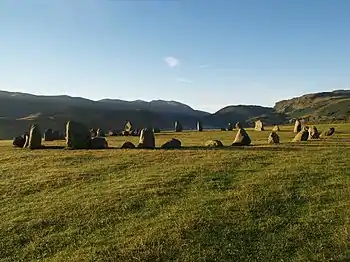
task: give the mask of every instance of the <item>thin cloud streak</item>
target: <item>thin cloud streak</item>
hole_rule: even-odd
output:
[[[182,78],[177,78],[176,81],[183,83],[188,83],[189,84],[193,83],[193,81],[188,79]]]

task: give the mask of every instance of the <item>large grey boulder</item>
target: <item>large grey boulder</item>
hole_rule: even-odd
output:
[[[141,130],[140,138],[139,141],[138,148],[144,148],[151,149],[155,148],[155,138],[153,130],[149,128],[145,128]]]
[[[206,141],[204,145],[207,147],[223,147],[223,143],[219,140],[209,140],[207,141]]]
[[[233,146],[247,146],[251,144],[251,140],[248,134],[243,128],[239,128],[239,130],[238,130],[234,141],[232,145]],[[235,125],[238,127],[241,125]]]
[[[66,143],[67,147],[74,149],[89,149],[90,147],[91,138],[91,134],[88,128],[83,124],[82,123],[71,120],[67,122],[66,127]]]
[[[277,133],[275,132],[271,132],[268,138],[268,143],[271,144],[279,144],[279,137]]]
[[[91,139],[90,144],[90,148],[93,149],[107,149],[108,147],[108,143],[105,137],[94,137],[92,138]]]
[[[293,132],[295,133],[299,133],[302,129],[302,125],[300,121],[301,120],[296,119],[298,120],[295,121],[294,128]]]
[[[163,149],[176,149],[181,148],[181,141],[177,139],[173,138],[172,139],[164,143],[161,147]]]
[[[42,148],[42,135],[39,126],[34,124],[33,126],[32,124],[29,134],[28,143],[28,147],[31,149],[38,149]]]
[[[179,121],[175,121],[174,125],[175,131],[176,132],[182,132],[183,129],[181,123]]]
[[[262,121],[261,120],[257,120],[255,123],[255,130],[258,131],[264,131],[264,126]]]

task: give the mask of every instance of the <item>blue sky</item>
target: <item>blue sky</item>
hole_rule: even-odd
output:
[[[350,88],[350,0],[187,0],[173,1],[127,0],[0,0],[0,89],[38,94],[65,94],[93,99],[114,98],[129,100],[143,99],[147,101],[155,99],[175,100],[186,103],[195,108],[213,112],[227,105],[236,104],[253,104],[273,106],[275,101],[312,92]]]

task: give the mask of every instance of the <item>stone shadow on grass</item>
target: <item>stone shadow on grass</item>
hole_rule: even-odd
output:
[[[105,149],[75,149],[69,148],[65,146],[43,146],[39,149],[32,149],[35,150],[143,150],[148,151],[157,150],[172,151],[195,150],[203,150],[226,151],[236,151],[240,150],[263,151],[276,151],[274,152],[297,151],[301,150],[306,146],[291,145],[287,147],[285,146],[280,147],[279,145],[273,146],[262,146],[258,145],[254,146],[255,145],[245,146],[232,146],[228,145],[230,146],[217,147],[195,146],[186,146],[179,148],[163,148],[157,147],[153,149],[135,148],[129,148],[113,147],[109,147]]]
[[[153,149],[145,149],[135,148],[131,150],[155,150],[174,151],[195,150],[205,150],[224,151],[232,151],[245,150],[258,151],[256,150],[263,151],[298,151],[302,149],[303,148],[297,147],[288,147],[268,146],[263,147],[261,146],[230,146],[216,147],[196,146],[183,146],[185,147],[177,148],[170,148],[166,149],[158,147],[157,147]]]
[[[49,149],[50,150],[61,149],[65,149],[65,146],[42,146],[41,150],[42,149],[45,150]]]
[[[63,146],[45,146],[43,145],[39,148],[32,149],[28,148],[14,147],[13,148],[17,150],[18,148],[18,150],[22,149],[23,151],[23,149],[28,150],[55,150],[64,149],[67,147]]]
[[[117,149],[121,149],[118,147],[111,147],[103,149],[90,148],[86,149],[75,149],[64,146],[43,146],[39,149],[35,149],[38,150],[102,150]]]
[[[284,147],[274,146],[257,146],[251,145],[249,146],[232,146],[214,147],[196,146],[184,147],[183,147],[179,150],[215,150],[222,151],[220,150],[232,151],[245,150],[258,151],[256,150],[263,151],[297,151],[301,149],[297,148]]]

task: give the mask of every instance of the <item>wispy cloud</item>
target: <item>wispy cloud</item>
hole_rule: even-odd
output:
[[[164,60],[170,68],[173,68],[179,66],[180,62],[179,60],[173,57],[165,57]]]
[[[210,66],[211,65],[203,64],[205,65],[200,65],[199,68],[206,68]]]
[[[187,84],[193,83],[193,81],[188,79],[182,78],[177,78],[176,81],[183,83],[189,83]]]

